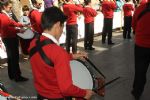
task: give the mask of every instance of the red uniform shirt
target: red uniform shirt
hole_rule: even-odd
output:
[[[18,23],[13,20],[5,14],[3,13],[1,13],[0,16],[0,36],[3,38],[11,38],[16,37],[16,33],[20,32],[18,31],[20,30],[15,29],[15,27],[20,27],[24,26],[20,23]]]
[[[29,15],[30,23],[31,21],[31,26],[33,30],[34,31],[38,32],[40,35],[43,31],[41,25],[41,19],[42,13],[37,10],[32,10]]]
[[[144,4],[148,2],[148,0],[141,0],[140,3],[140,5]]]
[[[79,12],[83,12],[83,9],[81,5],[69,4],[65,4],[63,7],[64,14],[68,17],[67,21],[67,25],[72,25],[77,24],[77,14],[75,13]]]
[[[129,3],[127,3],[123,5],[124,16],[132,16],[132,12],[134,9],[134,8],[133,4]]]
[[[94,22],[94,18],[97,14],[97,12],[93,9],[90,7],[88,6],[83,9],[84,18],[84,22],[87,23]]]
[[[138,17],[141,12],[145,9],[146,5],[147,4],[144,4],[142,5],[137,8],[136,9],[135,14],[134,12],[132,23],[132,27],[135,32],[135,43],[140,46],[145,47],[146,47],[150,48],[150,28],[149,26],[150,22],[149,18],[150,20],[150,14],[149,12],[144,15],[142,15],[144,16],[140,18],[142,19],[137,20]]]
[[[115,5],[117,4],[111,1],[103,1],[102,6],[102,12],[104,16],[104,18],[113,18],[113,16],[114,10],[115,10],[117,6]]]
[[[54,67],[52,67],[48,65],[42,60],[40,55],[39,54],[39,53],[34,54],[31,58],[30,61],[32,68],[34,79],[34,84],[39,94],[45,97],[50,98],[62,98],[66,96],[83,97],[86,95],[86,91],[79,88],[74,85],[73,85],[71,72],[70,65],[69,60],[70,62],[71,57],[63,48],[55,44],[51,44],[44,46],[43,49],[48,58],[54,63]],[[31,42],[30,47],[30,49],[35,46],[35,39]],[[48,39],[48,38],[42,35],[40,40],[42,41],[43,40]]]

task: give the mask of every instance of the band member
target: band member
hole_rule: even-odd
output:
[[[126,39],[131,39],[131,30],[132,16],[132,11],[134,11],[134,7],[133,3],[129,0],[126,0],[126,2],[123,6],[124,16],[124,23],[123,34],[123,38],[125,39],[128,38]]]
[[[23,31],[16,29],[16,27],[23,27],[23,25],[14,21],[9,15],[8,13],[11,11],[12,6],[12,2],[8,0],[6,1],[1,3],[2,7],[2,11],[0,19],[1,19],[0,22],[0,31],[1,29],[0,33],[2,38],[2,40],[6,48],[7,55],[8,71],[8,75],[11,80],[15,80],[17,82],[21,82],[29,80],[26,78],[21,76],[21,73],[19,65],[19,46],[18,48],[19,43],[18,39],[16,35],[16,33],[21,32]]]
[[[144,90],[144,87],[146,83],[146,75],[148,68],[150,64],[150,30],[149,26],[150,20],[149,21],[150,16],[149,12],[150,6],[150,0],[148,2],[148,3],[141,5],[138,8],[137,7],[133,16],[132,27],[135,32],[135,46],[134,50],[135,64],[135,73],[133,87],[132,93],[136,100],[139,100]]]
[[[40,7],[41,9],[42,1],[40,0],[31,0],[32,3],[34,7],[30,12],[29,14],[29,18],[31,23],[31,26],[34,32],[41,34],[43,31],[41,25],[41,18],[42,12],[39,12]]]
[[[114,11],[116,8],[116,3],[114,1],[110,0],[105,0],[107,1],[103,1],[102,6],[102,12],[104,16],[103,33],[102,31],[102,44],[104,44],[106,39],[106,36],[108,36],[108,45],[113,45],[114,43],[112,41],[112,34],[113,20],[113,15]]]
[[[64,26],[64,22],[65,22],[67,18],[59,8],[55,7],[51,7],[44,10],[42,17],[42,27],[44,31],[41,36],[40,36],[32,40],[29,50],[30,52],[30,61],[32,68],[34,79],[34,84],[38,94],[38,100],[46,100],[44,99],[53,100],[69,100],[64,98],[69,97],[80,97],[86,99],[90,99],[90,97],[95,93],[91,90],[87,89],[82,89],[74,85],[73,86],[71,71],[70,67],[70,63],[69,61],[73,58],[82,58],[84,55],[86,58],[87,54],[86,53],[70,54],[69,54],[60,46],[59,45],[59,39],[63,31]],[[37,48],[39,49],[34,49]]]
[[[72,53],[76,53],[77,51],[77,45],[78,31],[77,19],[78,15],[76,14],[79,12],[83,12],[83,9],[81,5],[75,5],[72,0],[66,0],[67,2],[68,3],[64,4],[63,9],[64,12],[67,17],[68,17],[66,25],[66,48],[67,52],[70,52],[70,48],[72,45]]]
[[[97,14],[97,12],[92,8],[91,4],[91,0],[84,0],[86,6],[84,7],[83,11],[85,26],[85,32],[84,36],[85,34],[84,39],[84,46],[85,50],[93,50],[96,49],[92,47],[93,43],[94,31],[94,18]]]

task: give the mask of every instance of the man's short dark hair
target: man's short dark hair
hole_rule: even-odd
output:
[[[91,0],[84,0],[85,5],[89,5],[87,4],[91,3]]]
[[[29,11],[30,10],[28,6],[26,5],[24,5],[22,9],[22,11]]]
[[[65,24],[64,23],[67,19],[67,18],[64,14],[59,8],[55,7],[49,7],[51,8],[46,8],[42,15],[41,22],[41,23],[43,30],[48,30],[46,29],[50,30],[55,23],[59,21],[60,21],[61,24]]]
[[[36,4],[38,2],[35,0],[31,0],[32,4]]]

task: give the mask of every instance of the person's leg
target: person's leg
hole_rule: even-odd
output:
[[[145,48],[137,46],[136,44],[135,46],[135,54],[134,52],[135,56],[134,54],[135,58],[135,73],[133,87],[132,94],[137,98],[138,98],[142,95],[146,81],[146,74],[148,67],[150,63],[150,49]]]
[[[131,39],[131,26],[132,20],[132,16],[131,16],[129,17],[128,18],[128,26],[127,30],[128,30],[127,38],[130,39]]]
[[[123,38],[126,39],[127,29],[127,17],[124,17],[124,23],[123,34]]]
[[[11,45],[12,41],[10,38],[3,38],[2,40],[6,48],[7,57],[8,71],[8,75],[10,79],[14,79],[14,75],[12,69],[13,71],[13,67],[11,61],[12,63],[12,52],[11,47],[12,49],[12,43]]]
[[[78,26],[76,25],[72,25],[72,37],[71,35],[72,39],[72,53],[77,53],[77,47],[78,33]]]
[[[70,49],[71,41],[71,32],[70,25],[66,25],[66,50],[69,54],[70,53]]]
[[[108,20],[108,27],[107,25],[108,29],[108,45],[110,45],[114,44],[112,41],[112,32],[113,20],[114,19],[110,18]]]
[[[92,23],[89,23],[89,46],[91,50],[92,50],[96,49],[92,47],[94,38],[94,22],[90,22]]]
[[[102,44],[104,44],[106,40],[107,30],[107,18],[104,18],[103,26],[102,37]]]
[[[85,26],[85,30],[84,39],[84,46],[85,50],[87,50],[89,46],[88,45],[88,36],[89,32],[88,25],[86,22]]]

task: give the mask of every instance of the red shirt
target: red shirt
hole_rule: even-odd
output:
[[[67,21],[67,25],[72,25],[77,24],[77,14],[75,13],[79,12],[83,12],[83,9],[81,5],[69,4],[65,4],[63,7],[64,14],[68,17]]]
[[[15,29],[15,27],[20,27],[24,26],[20,23],[18,23],[13,20],[5,14],[3,13],[1,13],[0,16],[0,36],[3,38],[11,38],[16,37],[16,33],[20,32],[18,31],[20,30]]]
[[[41,58],[39,54],[40,53],[37,53],[31,57],[30,61],[32,68],[34,79],[34,84],[36,89],[39,94],[45,97],[50,98],[62,98],[66,96],[83,97],[86,95],[86,91],[77,87],[74,85],[73,85],[71,72],[70,65],[69,61],[71,60],[71,56],[61,47],[55,44],[51,44],[43,47],[43,49],[48,58],[50,58],[54,64],[54,67],[52,67],[46,64]],[[31,42],[29,50],[33,47],[35,46],[35,39]],[[42,35],[40,40],[42,41],[43,40],[48,39],[48,38]]]
[[[97,14],[97,12],[93,9],[92,8],[87,6],[87,8],[86,6],[83,10],[84,18],[84,22],[87,23],[94,22],[94,18]]]
[[[144,4],[148,2],[148,0],[141,0],[140,3],[140,5]]]
[[[114,10],[115,10],[117,6],[115,5],[117,4],[111,1],[103,1],[102,6],[102,12],[104,16],[104,18],[113,18],[113,16]]]
[[[142,4],[144,5],[139,6],[136,10],[133,16],[132,25],[132,27],[135,32],[135,43],[140,46],[145,47],[146,47],[150,48],[150,28],[149,26],[150,22],[149,17],[150,19],[150,14],[149,12],[144,15],[142,15],[144,16],[140,18],[142,19],[137,20],[138,17],[141,12],[145,9],[146,5],[147,4]]]
[[[127,3],[123,5],[124,16],[132,16],[132,11],[134,11],[134,7],[133,4],[129,3]]]
[[[41,25],[41,19],[42,13],[37,10],[32,10],[29,15],[30,23],[31,21],[31,26],[33,30],[34,31],[38,32],[40,35],[43,31]]]

